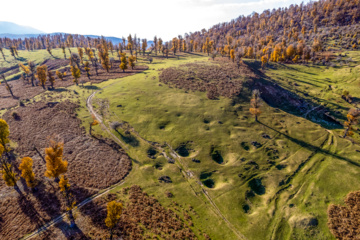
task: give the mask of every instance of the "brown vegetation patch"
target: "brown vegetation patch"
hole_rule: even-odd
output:
[[[359,219],[360,213],[360,191],[355,191],[357,192],[352,192],[347,195],[344,201],[347,206],[334,205],[330,205],[328,209],[328,226],[333,235],[338,239],[358,239],[360,235],[360,223]]]
[[[12,98],[9,92],[5,88],[4,84],[0,85],[0,110],[6,108],[14,107],[18,104],[19,100],[30,99],[44,91],[44,89],[39,85],[32,88],[31,84],[18,79],[16,80],[9,81],[9,83],[12,87],[13,92],[16,99]],[[89,80],[83,67],[81,67],[81,76],[79,79],[79,83],[84,83],[88,82],[95,83],[99,83],[106,80],[124,77],[146,70],[149,67],[145,66],[136,66],[134,70],[128,69],[125,73],[119,68],[120,62],[115,60],[109,73],[104,70],[99,63],[98,70],[98,77],[96,74],[94,68],[90,64],[90,73],[91,75]],[[60,72],[66,72],[66,75],[62,81],[56,77],[55,86],[54,84],[55,89],[62,87],[66,87],[74,85],[73,78],[70,71],[69,60],[59,59],[55,60],[49,60],[43,61],[54,74],[52,75],[56,76],[55,71],[60,68]],[[46,81],[46,89],[51,89],[50,81]],[[18,69],[18,66],[15,67]]]
[[[246,64],[241,64],[239,68],[233,63],[223,58],[215,61],[218,64],[200,63],[192,63],[181,65],[177,68],[171,67],[163,70],[159,76],[160,82],[162,82],[176,88],[188,90],[205,92],[206,90],[209,99],[215,99],[219,96],[222,96],[230,98],[239,95],[242,90],[244,82],[250,81],[257,76],[252,71]]]
[[[162,206],[157,200],[146,193],[138,186],[135,185],[131,187],[123,189],[123,193],[122,197],[124,207],[120,221],[115,230],[114,240],[121,236],[124,239],[197,239],[190,227],[194,224],[191,221],[190,211],[184,209],[184,220],[175,212]],[[106,239],[108,236],[108,230],[104,222],[107,214],[106,207],[106,203],[117,197],[111,194],[104,198],[99,198],[79,209],[80,213],[77,222],[79,230],[70,230],[66,229],[66,224],[60,225],[51,228],[46,232],[44,236],[40,236],[36,239],[46,239],[50,235],[55,239]]]
[[[80,128],[81,120],[76,118],[76,112],[77,104],[68,101],[59,103],[49,104],[39,102],[16,110],[21,120],[15,120],[8,111],[3,117],[8,123],[10,128],[10,139],[18,144],[15,153],[18,157],[14,163],[15,167],[19,165],[20,158],[27,156],[33,157],[34,163],[33,167],[38,183],[38,192],[31,194],[21,179],[18,184],[22,189],[23,197],[10,188],[5,187],[4,181],[0,180],[0,198],[2,202],[0,212],[0,239],[16,239],[36,229],[38,224],[42,224],[59,215],[65,208],[58,186],[54,181],[44,177],[45,164],[33,149],[35,145],[44,155],[44,148],[49,146],[47,137],[53,135],[64,140],[64,159],[69,162],[67,175],[74,195],[78,203],[97,192],[118,182],[126,176],[131,168],[131,161],[124,151],[115,142],[98,138],[92,138],[86,134],[84,129]]]

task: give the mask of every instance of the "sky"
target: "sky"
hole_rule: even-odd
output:
[[[0,21],[7,21],[22,25],[29,26],[48,33],[59,32],[101,35],[119,37],[135,34],[141,38],[153,39],[155,35],[167,41],[176,36],[191,32],[199,31],[204,28],[207,29],[216,24],[223,22],[227,22],[241,15],[248,15],[255,11],[260,13],[264,10],[282,7],[287,7],[293,4],[307,3],[310,0],[126,0],[103,0],[99,1],[79,0],[62,0],[58,1],[42,0],[8,0],[1,3],[2,10],[0,16]]]

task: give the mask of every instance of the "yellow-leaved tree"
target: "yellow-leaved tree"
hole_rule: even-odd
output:
[[[119,203],[115,201],[112,201],[107,204],[107,216],[105,220],[105,223],[108,228],[109,228],[110,232],[110,240],[114,239],[113,238],[113,231],[120,219],[123,207],[122,203]]]
[[[62,81],[63,81],[65,76],[66,76],[66,72],[63,73],[58,70],[56,72],[57,77]]]
[[[21,170],[21,177],[25,179],[27,186],[31,188],[34,192],[36,184],[35,176],[32,169],[33,163],[33,162],[32,158],[28,157],[24,157],[23,159],[22,157],[21,163],[19,166],[19,170]]]
[[[66,208],[70,222],[70,227],[73,228],[76,226],[75,222],[75,218],[73,213],[73,209],[74,209],[76,203],[73,196],[70,191],[70,184],[68,183],[68,179],[66,176],[62,175],[59,182],[60,191],[63,193],[66,202],[67,208]]]
[[[122,69],[124,73],[125,71],[128,67],[127,66],[128,62],[126,56],[125,52],[124,54],[123,52],[121,55],[121,64],[119,65],[120,69]]]
[[[2,119],[0,119],[0,158],[1,162],[0,171],[2,173],[2,177],[5,182],[7,186],[11,186],[15,188],[18,192],[20,190],[19,189],[16,183],[17,179],[16,174],[12,169],[12,165],[8,162],[9,157],[8,153],[8,149],[6,148],[6,144],[10,142],[8,138],[10,131],[9,132],[9,127],[6,121]]]
[[[46,148],[45,151],[46,156],[45,157],[46,163],[46,167],[45,176],[50,178],[54,178],[56,183],[57,182],[59,181],[59,177],[62,173],[63,174],[67,172],[68,161],[63,160],[63,148],[64,144],[62,142],[58,142],[53,139],[50,139],[50,144],[49,148]]]
[[[8,138],[10,133],[8,124],[7,123],[4,119],[0,119],[0,146],[2,146],[4,150],[4,152],[7,152],[6,144],[10,142]],[[0,155],[1,157],[1,153]]]
[[[47,76],[46,71],[47,73],[47,66],[45,65],[41,65],[43,66],[38,66],[36,70],[37,72],[38,79],[40,83],[43,88],[44,90],[45,88],[45,84],[47,80]]]
[[[261,108],[261,104],[260,91],[256,89],[252,92],[251,106],[250,111],[251,115],[252,113],[255,117],[255,121],[258,122],[258,117],[261,113],[260,106]]]
[[[91,76],[90,71],[90,65],[89,61],[86,61],[84,65],[84,68],[86,72],[88,78],[90,81],[90,74]]]
[[[135,56],[131,56],[127,59],[129,60],[129,65],[130,65],[133,70],[135,66],[136,57]]]
[[[79,68],[75,66],[71,66],[70,70],[71,70],[72,75],[74,78],[73,82],[76,83],[77,86],[79,84],[79,80],[78,80],[81,76],[81,72]]]
[[[351,136],[355,133],[353,132],[354,128],[353,127],[359,123],[360,115],[360,109],[350,109],[347,115],[347,121],[345,121],[344,125],[345,129],[343,138],[344,137],[345,138],[347,136]]]

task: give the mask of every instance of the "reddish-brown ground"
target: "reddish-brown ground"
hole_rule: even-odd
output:
[[[212,62],[216,64],[198,63],[190,63],[182,65],[178,67],[171,67],[163,70],[159,76],[159,80],[167,85],[181,89],[196,91],[207,92],[208,98],[215,99],[219,96],[229,97],[230,98],[239,95],[242,90],[244,82],[249,81],[257,76],[252,71],[246,64],[241,63],[239,67],[234,63],[225,58],[219,58]]]
[[[0,183],[0,239],[16,239],[36,229],[40,225],[57,216],[65,210],[63,198],[59,191],[58,186],[53,180],[44,178],[45,164],[33,149],[35,145],[44,156],[44,148],[48,146],[48,136],[54,136],[64,140],[64,159],[69,162],[67,175],[69,179],[73,193],[78,203],[97,192],[118,182],[128,174],[131,168],[131,161],[127,154],[117,145],[112,141],[89,137],[83,128],[80,128],[81,121],[76,116],[77,104],[66,101],[61,103],[49,104],[41,102],[16,109],[20,119],[14,119],[10,112],[5,113],[3,117],[8,123],[10,128],[10,139],[18,144],[13,153],[17,158],[13,161],[13,166],[18,166],[20,159],[26,156],[32,157],[34,162],[33,168],[38,182],[38,191],[33,193],[27,188],[22,180],[17,181],[23,194],[21,195],[8,186],[7,188],[1,178]]]
[[[154,198],[147,195],[140,187],[136,185],[126,189],[120,194],[124,207],[120,221],[114,231],[114,239],[121,237],[124,239],[135,239],[139,240],[146,239],[197,239],[190,227],[193,225],[191,218],[197,214],[191,207],[187,209],[183,208],[181,213],[177,212],[179,205],[174,202],[171,206],[175,211],[165,208]],[[115,194],[110,194],[103,198],[99,198],[88,204],[79,210],[77,221],[77,229],[70,229],[65,221],[62,222],[50,228],[44,233],[37,237],[38,240],[53,239],[65,240],[66,239],[107,239],[109,232],[104,222],[107,213],[106,206],[107,202],[117,199]]]
[[[10,94],[6,89],[4,84],[0,84],[0,110],[6,108],[16,106],[19,102],[19,100],[30,99],[39,94],[40,93],[46,91],[40,86],[31,87],[31,84],[27,83],[19,79],[17,80],[8,81],[12,88],[15,98],[12,98]],[[146,70],[149,67],[145,66],[136,66],[134,70],[129,69],[124,73],[119,67],[120,61],[115,61],[108,74],[99,64],[98,67],[98,77],[96,74],[94,69],[91,65],[90,68],[91,68],[90,73],[91,75],[89,80],[82,66],[81,68],[82,70],[81,77],[79,80],[80,85],[85,82],[98,83],[110,79],[119,78],[127,76]],[[53,71],[54,75],[56,79],[55,86],[55,90],[60,87],[67,87],[74,84],[69,65],[69,60],[58,59],[56,60],[46,60],[43,64],[47,65],[49,70]],[[60,68],[63,67],[60,71],[67,74],[62,82],[55,74],[55,70]],[[46,83],[46,89],[50,89],[51,86],[48,80]]]

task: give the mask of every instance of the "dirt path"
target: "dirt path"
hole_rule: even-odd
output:
[[[214,213],[218,215],[228,226],[239,239],[246,240],[247,238],[235,228],[231,222],[226,218],[205,189],[203,185],[199,179],[196,179],[196,183],[201,187],[202,192],[210,205],[212,206]],[[94,92],[88,97],[86,101],[86,105],[90,113],[94,115],[95,119],[100,123],[102,127],[112,138],[116,142],[124,149],[129,150],[125,143],[115,136],[111,131],[104,123],[100,115],[96,113],[92,105],[93,98],[99,91],[112,85],[111,84],[99,90]],[[30,239],[45,231],[50,227],[62,221],[66,217],[67,211],[61,215],[55,218],[38,229],[30,234],[21,239],[25,240]],[[195,178],[194,172],[190,171],[179,155],[174,151],[172,147],[168,144],[172,156],[176,159],[179,164],[179,167],[184,169],[185,173],[184,176],[189,179],[190,178]],[[104,191],[86,199],[80,203],[75,206],[78,208],[80,208],[97,198],[102,196],[106,194],[114,188],[123,184],[126,180],[122,180],[122,181],[108,188]],[[163,155],[167,158],[165,150],[160,147],[157,147]],[[143,138],[136,132],[137,137],[138,137],[150,144],[153,145],[152,143]],[[196,193],[192,186],[190,182],[188,181],[192,189]]]

